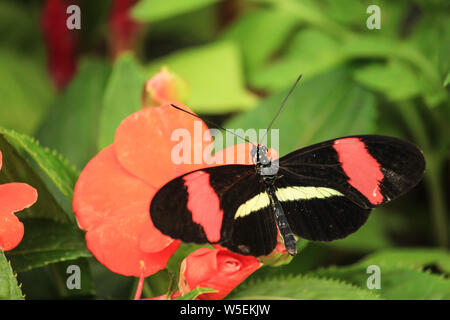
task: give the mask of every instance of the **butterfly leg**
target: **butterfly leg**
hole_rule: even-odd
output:
[[[280,203],[275,194],[274,188],[270,186],[268,189],[269,196],[271,205],[279,231],[283,239],[284,244],[287,250],[290,255],[295,256],[297,252],[296,241],[292,231],[285,215],[282,207]]]

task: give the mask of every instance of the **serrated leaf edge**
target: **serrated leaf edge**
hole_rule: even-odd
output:
[[[327,277],[313,276],[309,274],[302,274],[294,275],[290,274],[288,275],[283,275],[272,277],[263,277],[255,279],[251,279],[242,284],[238,288],[234,289],[237,291],[241,289],[243,290],[254,285],[258,285],[262,284],[267,281],[290,281],[295,279],[310,280],[321,280],[328,281],[340,285],[344,285],[350,288],[358,290],[363,290],[363,288],[343,280],[331,278],[332,277]],[[369,295],[373,295],[374,298],[385,299],[379,294],[374,293],[370,291]]]

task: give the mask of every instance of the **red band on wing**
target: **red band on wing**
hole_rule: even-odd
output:
[[[192,218],[194,222],[202,226],[209,242],[218,242],[221,236],[220,233],[223,216],[223,212],[220,208],[220,201],[218,196],[210,184],[209,179],[209,174],[203,171],[196,171],[196,172],[186,175],[183,179],[187,188],[188,196],[188,200],[187,207],[192,214]]]
[[[372,204],[377,205],[383,201],[383,196],[381,193],[379,186],[380,181],[384,178],[380,165],[375,158],[370,155],[364,143],[359,138],[346,138],[336,140],[333,146],[337,153],[344,172],[349,178],[348,182],[365,196]]]

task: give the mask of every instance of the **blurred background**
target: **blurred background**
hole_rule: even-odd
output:
[[[179,99],[200,115],[227,128],[265,128],[271,120],[285,95],[299,74],[303,74],[303,78],[274,125],[280,129],[280,154],[314,143],[346,135],[375,133],[399,137],[414,142],[423,150],[427,163],[426,173],[421,184],[404,197],[373,212],[367,223],[356,233],[345,239],[324,244],[310,242],[290,264],[276,268],[263,268],[250,277],[255,279],[301,273],[332,265],[345,266],[356,262],[368,254],[391,248],[423,247],[432,250],[448,247],[449,234],[450,68],[450,2],[442,0],[385,1],[279,0],[99,0],[95,1],[79,0],[0,0],[0,126],[35,137],[42,145],[58,151],[79,171],[101,149],[111,143],[115,129],[126,116],[142,108],[141,96],[145,81],[164,67],[181,79],[183,86]],[[19,273],[19,279],[28,298],[65,298],[73,296],[58,285],[58,270],[65,270],[64,262]],[[90,257],[79,263],[90,264],[94,281],[81,295],[101,298],[129,298],[135,280],[111,273]],[[68,29],[66,23],[71,14],[65,11],[73,3],[81,9],[81,29]],[[435,264],[424,266],[427,271],[444,274],[441,266]]]

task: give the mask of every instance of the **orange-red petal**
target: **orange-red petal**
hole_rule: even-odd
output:
[[[142,225],[142,229],[140,233],[139,244],[141,250],[147,252],[159,252],[163,248],[169,246],[174,240],[167,236],[161,234],[155,227],[150,219]]]
[[[140,212],[141,208],[145,207],[149,207],[151,199],[157,190],[150,187],[138,178],[130,174],[120,165],[115,156],[114,147],[109,146],[96,155],[86,166],[81,173],[74,190],[73,208],[76,215],[79,226],[84,230],[88,230],[101,224],[106,218],[110,218],[115,216],[132,215]]]
[[[0,215],[0,250],[8,251],[14,248],[19,244],[23,237],[24,233],[24,227],[22,223],[14,214],[10,213],[11,214],[4,214]]]
[[[8,183],[6,184],[0,185],[0,215],[20,211],[24,209],[29,207],[36,202],[37,198],[37,193],[36,189],[25,183]]]
[[[37,190],[25,183],[8,183],[6,184],[0,185],[0,250],[11,250],[19,244],[23,237],[24,231],[24,227],[22,223],[13,213],[29,207],[37,201]]]
[[[125,275],[140,276],[143,269],[146,276],[156,272],[165,267],[168,259],[177,248],[179,243],[159,232],[151,223],[149,211],[150,202],[156,190],[128,172],[120,165],[115,156],[114,147],[110,146],[103,150],[89,162],[81,174],[75,188],[73,206],[79,226],[87,232],[86,237],[88,248],[100,262],[113,271]],[[143,238],[144,245],[139,244]]]
[[[262,265],[256,257],[241,255],[222,248],[213,249],[205,248],[200,248],[192,253],[184,259],[181,265],[180,272],[179,287],[182,294],[186,293],[197,287],[211,288],[218,291],[214,293],[201,294],[197,299],[222,299],[230,293],[234,288]]]
[[[139,240],[139,236],[147,219],[141,215],[132,215],[113,219],[109,219],[94,229],[89,231],[86,235],[87,246],[97,259],[109,269],[114,272],[128,276],[134,276],[138,277],[142,274],[146,277],[157,272],[165,267],[171,255],[175,252],[179,245],[179,241],[172,241],[172,243],[158,252],[145,252],[140,249]]]
[[[205,143],[202,143],[203,134],[210,138],[208,128],[201,120],[176,109],[167,104],[156,108],[146,108],[135,113],[128,117],[121,123],[116,132],[114,144],[118,160],[125,169],[143,180],[152,187],[158,189],[166,183],[176,177],[187,172],[206,166],[202,161],[203,150]],[[190,163],[176,164],[172,159],[172,150],[181,141],[171,141],[172,133],[178,128],[191,135],[190,146],[191,159]],[[173,103],[189,112],[190,109],[178,103]],[[199,161],[195,161],[195,155],[200,156]],[[194,130],[195,125],[198,130]]]

